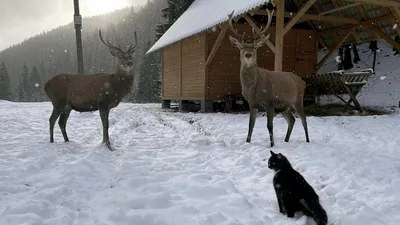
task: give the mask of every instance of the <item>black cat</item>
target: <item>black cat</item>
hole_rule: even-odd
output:
[[[319,197],[313,189],[307,182],[302,175],[293,168],[287,158],[281,153],[277,154],[270,150],[271,156],[268,161],[268,167],[276,172],[273,179],[273,183],[277,198],[280,212],[287,215],[289,218],[293,218],[296,211],[301,211],[306,215],[314,218],[317,224],[318,225],[326,225],[328,221],[327,214],[319,202]]]

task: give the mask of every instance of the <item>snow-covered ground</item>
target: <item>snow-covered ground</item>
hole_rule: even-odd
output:
[[[392,46],[384,40],[380,39],[378,42],[378,46],[381,51],[377,53],[375,70],[375,74],[371,76],[368,82],[361,90],[357,96],[357,98],[362,106],[375,107],[399,107],[400,97],[400,54],[394,56],[394,51],[392,51]],[[369,42],[357,46],[357,47],[361,61],[356,64],[353,63],[354,67],[348,71],[364,70],[363,69],[372,68],[373,62],[373,55],[369,49]],[[337,52],[330,57],[330,58],[318,72],[319,73],[331,72],[332,71],[337,71],[337,64],[335,57],[337,56]],[[334,98],[322,98],[323,102],[321,103],[342,103],[336,97]],[[329,50],[324,51],[320,51],[319,58],[321,59]],[[352,59],[355,57],[351,51]]]
[[[64,143],[57,124],[55,132],[55,143],[49,144],[48,127],[48,117],[51,111],[51,103],[13,103],[1,101],[0,106],[0,225],[7,225],[154,225],[187,225],[191,224],[218,225],[238,224],[263,225],[315,224],[312,220],[300,215],[293,219],[280,214],[272,183],[273,172],[268,169],[265,159],[269,157],[269,143],[265,117],[259,116],[256,124],[252,144],[245,143],[249,115],[176,113],[165,112],[157,105],[122,104],[112,111],[110,117],[110,136],[116,151],[111,152],[101,145],[101,125],[98,113],[72,113],[67,128],[71,142]],[[301,123],[297,120],[290,143],[283,142],[286,126],[283,117],[275,117],[276,152],[284,153],[315,189],[329,216],[330,224],[341,225],[398,225],[400,220],[400,138],[399,114],[382,116],[356,117],[308,117],[311,143],[306,143]]]

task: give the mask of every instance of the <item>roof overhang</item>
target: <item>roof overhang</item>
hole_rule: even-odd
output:
[[[156,51],[181,40],[204,31],[215,26],[228,21],[228,14],[234,11],[233,17],[237,16],[261,6],[270,1],[271,0],[195,0],[192,4],[178,19],[163,35],[147,52],[146,54]]]

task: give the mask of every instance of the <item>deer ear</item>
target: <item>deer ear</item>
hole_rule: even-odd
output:
[[[264,37],[257,41],[256,46],[258,48],[264,45],[267,40],[269,39],[270,35],[269,33],[268,35]]]
[[[229,39],[232,44],[233,45],[238,48],[241,49],[242,49],[242,44],[235,38],[229,35]]]

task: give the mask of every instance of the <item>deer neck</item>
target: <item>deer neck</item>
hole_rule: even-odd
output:
[[[257,64],[249,65],[242,63],[240,73],[240,78],[243,91],[244,90],[249,90],[247,91],[256,90],[254,89],[257,83],[258,71]]]
[[[132,70],[131,73],[127,73],[127,72],[118,67],[117,71],[114,75],[114,81],[117,87],[121,89],[121,91],[124,90],[127,92],[128,92],[132,89],[134,81],[134,76]]]

